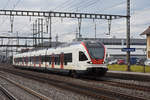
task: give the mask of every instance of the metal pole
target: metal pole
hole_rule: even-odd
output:
[[[3,45],[3,37],[1,40],[1,45]]]
[[[13,33],[13,28],[14,16],[10,16],[11,28],[11,33]]]
[[[55,38],[56,38],[56,49],[58,45],[58,33]]]
[[[78,24],[79,28],[78,26],[79,30],[79,38],[81,38],[82,37],[81,32],[81,25],[82,19],[80,17],[78,20]]]
[[[19,43],[18,32],[17,33],[17,45],[19,45]],[[16,51],[18,51],[18,47],[16,47]]]
[[[37,46],[37,35],[38,31],[37,30],[38,28],[37,23],[37,19],[35,22],[35,46]]]
[[[17,33],[17,45],[19,45],[19,41],[18,32]]]
[[[95,24],[95,41],[96,39],[96,33],[97,35],[96,26],[96,21]]]
[[[38,18],[38,37],[40,38],[40,18]],[[40,44],[40,40],[39,38],[38,41],[38,46]]]
[[[130,48],[130,0],[127,0],[127,39],[126,44],[127,42],[127,48]],[[130,51],[128,51],[127,54],[127,59],[128,69],[126,70],[130,71]]]
[[[144,74],[146,72],[145,68],[146,66],[144,63]]]
[[[35,39],[34,41],[35,29],[35,24],[33,22],[33,47],[35,44],[34,45],[35,41],[34,43]]]
[[[51,30],[52,26],[52,22],[51,17],[49,17],[50,19],[50,23],[49,21],[50,27],[49,25],[49,30],[50,34],[49,32],[50,42],[49,40],[50,44],[49,46],[51,47],[51,41],[52,37],[51,36],[52,32],[51,34],[52,28]]]
[[[43,19],[41,19],[41,39],[42,45],[41,45],[43,49],[43,44],[44,46],[43,41],[44,43],[43,38]]]
[[[46,18],[46,32],[48,35],[48,30],[49,18]]]

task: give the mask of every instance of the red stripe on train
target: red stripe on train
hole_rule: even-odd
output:
[[[60,66],[62,70],[64,67],[64,56],[63,52],[60,56],[60,61],[61,65],[60,63],[61,66]]]

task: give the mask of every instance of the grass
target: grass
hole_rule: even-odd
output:
[[[108,65],[108,69],[112,71],[127,71],[127,65],[121,65],[115,64],[113,65]],[[134,72],[144,72],[144,66],[138,65],[131,65],[131,71]],[[150,73],[150,66],[145,66],[145,71],[146,73]]]

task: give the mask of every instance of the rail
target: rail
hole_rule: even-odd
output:
[[[9,82],[24,90],[29,93],[39,98],[41,99],[39,100],[53,100],[43,95],[32,90],[17,83],[12,80],[9,79],[1,75],[0,76],[0,77]],[[16,100],[18,99],[14,99],[12,100]]]

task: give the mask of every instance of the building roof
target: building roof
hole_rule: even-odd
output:
[[[144,32],[139,35],[149,35],[150,33],[150,25]]]

